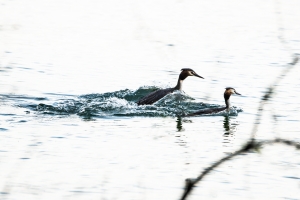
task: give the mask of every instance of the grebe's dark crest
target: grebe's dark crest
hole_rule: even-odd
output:
[[[225,107],[217,108],[204,109],[187,115],[185,116],[191,116],[207,114],[211,114],[220,112],[225,110],[229,111],[230,109],[230,102],[229,100],[231,95],[234,94],[241,95],[240,93],[236,92],[236,90],[235,89],[231,87],[227,87],[226,89],[225,87],[224,98],[226,106]]]
[[[189,68],[183,68],[179,76],[177,84],[174,88],[161,89],[153,92],[140,99],[137,103],[139,105],[153,104],[155,102],[167,95],[175,91],[176,90],[182,90],[182,86],[183,80],[187,78],[189,76],[195,76],[204,79],[204,78],[200,76],[193,70]]]

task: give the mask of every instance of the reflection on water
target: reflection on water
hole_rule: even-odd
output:
[[[175,135],[176,139],[177,138],[175,143],[179,144],[179,146],[186,146],[187,143],[185,137],[183,136],[186,136],[182,134],[185,130],[182,125],[182,117],[177,117],[176,121],[176,125],[177,131]]]
[[[223,138],[224,136],[223,142],[225,147],[226,146],[231,143],[233,142],[236,130],[236,128],[238,124],[239,123],[231,123],[230,120],[231,122],[230,116],[224,116],[223,125],[224,131]],[[234,119],[236,118],[231,118]]]
[[[177,117],[177,121],[176,119],[177,125],[176,123],[177,132],[185,131],[184,130],[184,129],[182,125],[182,118],[181,117]]]
[[[225,130],[224,135],[226,135],[230,134],[230,124],[229,123],[230,121],[228,116],[224,116],[223,126]]]

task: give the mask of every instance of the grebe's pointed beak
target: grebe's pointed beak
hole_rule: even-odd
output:
[[[200,78],[205,79],[199,75],[195,72],[194,71],[193,75]]]
[[[235,91],[235,94],[240,95],[241,95],[241,94]]]

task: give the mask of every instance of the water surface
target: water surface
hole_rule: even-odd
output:
[[[92,0],[86,2],[62,1],[41,2],[33,0],[24,2],[19,0],[5,1],[0,2],[0,199],[179,199],[183,191],[184,179],[195,177],[203,170],[218,159],[233,152],[244,144],[250,136],[260,100],[266,89],[292,60],[292,53],[300,53],[299,1],[225,1],[153,1],[149,2],[129,1],[111,1],[106,3]],[[244,154],[221,166],[199,183],[189,199],[299,199],[300,162],[299,153],[292,148],[279,145],[264,148],[260,153]],[[299,98],[300,91],[299,66],[297,66],[279,83],[273,99],[267,104],[256,137],[260,140],[282,137],[299,142]],[[176,92],[162,99],[153,105],[137,106],[135,102],[141,97],[158,88],[175,87],[181,68],[190,67],[206,79],[189,77],[184,81],[183,92]],[[228,86],[235,88],[243,96],[232,96],[231,101],[233,108],[231,112],[195,117],[181,117],[185,114],[204,108],[224,106],[223,91]]]

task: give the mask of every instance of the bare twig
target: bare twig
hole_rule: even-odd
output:
[[[282,138],[278,138],[273,140],[268,140],[257,142],[255,140],[251,140],[247,143],[243,147],[232,154],[221,159],[209,167],[204,170],[197,178],[193,179],[191,178],[186,180],[185,190],[182,197],[181,196],[181,200],[185,200],[192,190],[194,186],[213,170],[225,162],[230,160],[235,157],[244,153],[254,150],[256,151],[260,149],[265,145],[278,144],[282,144],[295,147],[298,150],[300,150],[300,144],[290,140],[280,139]]]
[[[258,112],[256,116],[255,122],[253,127],[251,135],[251,139],[254,140],[256,135],[257,130],[260,123],[261,117],[264,110],[264,106],[273,96],[275,90],[279,83],[288,73],[298,62],[299,61],[299,57],[295,54],[294,53],[293,61],[287,65],[287,66],[283,71],[280,76],[277,77],[273,83],[267,90],[263,96],[261,100],[258,108]]]

